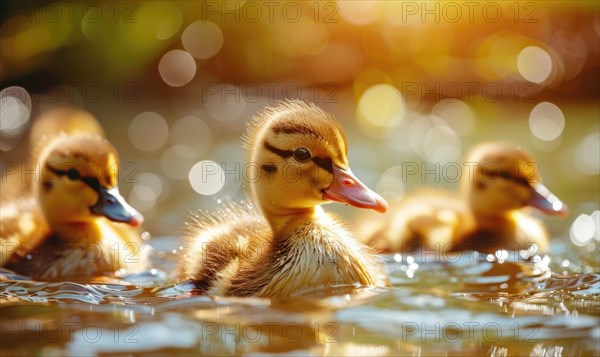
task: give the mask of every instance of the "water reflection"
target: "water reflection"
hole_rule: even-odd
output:
[[[346,285],[307,290],[291,298],[276,300],[257,298],[234,298],[198,295],[190,281],[174,284],[172,271],[177,257],[169,252],[179,243],[173,239],[151,239],[155,246],[150,257],[153,267],[147,271],[110,278],[101,277],[85,282],[48,283],[31,281],[5,270],[1,271],[0,298],[3,350],[15,355],[48,354],[71,355],[92,355],[118,353],[154,354],[167,353],[210,355],[253,354],[341,355],[362,355],[435,354],[450,351],[469,353],[533,354],[551,351],[567,351],[571,354],[598,353],[600,302],[600,274],[572,274],[581,267],[577,263],[558,258],[519,252],[500,251],[489,256],[472,252],[445,261],[426,254],[385,256],[394,285],[393,289]],[[565,269],[564,274],[551,273],[551,265]]]

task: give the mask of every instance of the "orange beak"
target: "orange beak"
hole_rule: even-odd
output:
[[[379,195],[368,188],[354,176],[350,169],[345,170],[333,165],[333,181],[330,187],[323,191],[323,198],[334,201],[349,204],[355,207],[373,209],[381,213],[387,212],[388,207],[388,203]]]

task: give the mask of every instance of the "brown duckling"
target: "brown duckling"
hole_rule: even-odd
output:
[[[194,280],[198,287],[209,293],[222,295],[271,297],[290,296],[304,289],[330,285],[359,283],[365,285],[386,286],[390,284],[382,262],[367,246],[355,240],[351,233],[332,215],[324,212],[320,205],[334,201],[385,212],[388,204],[378,195],[370,190],[353,175],[348,163],[346,138],[342,128],[335,117],[312,104],[294,100],[281,102],[257,113],[249,125],[245,139],[247,158],[244,175],[251,196],[259,210],[236,205],[212,214],[208,214],[189,225],[185,258],[180,268],[180,278]]]
[[[391,214],[376,227],[370,222],[364,222],[363,231],[371,230],[363,236],[363,242],[380,251],[389,252],[413,252],[422,249],[450,252],[455,251],[474,250],[491,253],[500,249],[521,251],[529,249],[530,252],[547,252],[549,245],[546,231],[542,223],[528,214],[527,207],[534,207],[547,214],[562,216],[567,214],[567,207],[542,184],[538,165],[531,155],[519,146],[507,143],[485,143],[474,148],[468,156],[461,180],[461,195],[456,195],[440,190],[422,190],[409,195],[396,206],[392,208]]]

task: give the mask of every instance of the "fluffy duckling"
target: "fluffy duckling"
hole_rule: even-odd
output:
[[[220,295],[269,297],[289,296],[304,289],[336,284],[359,283],[365,285],[386,286],[390,284],[381,260],[366,246],[356,240],[335,217],[324,212],[320,205],[334,201],[385,212],[388,204],[378,195],[370,190],[353,175],[348,164],[346,139],[342,127],[333,116],[314,105],[295,100],[282,102],[258,112],[249,125],[245,139],[247,158],[244,175],[251,196],[260,212],[252,208],[233,205],[229,209],[205,216],[189,225],[187,252],[180,268],[180,278],[194,280],[199,288],[210,293]]]
[[[423,248],[439,251],[452,251],[475,250],[492,253],[500,249],[515,250],[534,249],[539,252],[546,252],[548,248],[547,234],[541,222],[529,216],[523,208],[534,207],[547,214],[562,216],[567,214],[567,207],[542,184],[538,165],[531,155],[518,146],[506,143],[486,143],[474,148],[468,156],[461,180],[461,195],[457,196],[440,190],[423,190],[407,196],[393,211],[383,223],[364,236],[363,241],[378,250],[386,252],[413,252]]]
[[[0,262],[2,266],[35,279],[50,280],[72,276],[86,276],[112,272],[122,268],[131,268],[140,264],[138,255],[141,245],[134,230],[114,222],[124,222],[136,228],[143,222],[142,216],[125,201],[119,193],[117,185],[118,158],[115,148],[105,139],[98,136],[82,135],[62,135],[53,139],[42,151],[38,159],[41,164],[41,173],[34,183],[32,197],[4,202],[0,208]]]

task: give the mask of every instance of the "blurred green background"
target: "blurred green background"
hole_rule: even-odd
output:
[[[244,199],[239,166],[242,157],[240,136],[249,117],[260,107],[282,98],[300,98],[317,103],[337,115],[347,131],[352,169],[363,181],[393,202],[418,186],[432,185],[456,189],[455,174],[444,176],[444,165],[460,163],[471,145],[488,140],[513,141],[530,149],[538,159],[545,184],[569,205],[572,213],[566,220],[546,219],[554,239],[569,240],[585,252],[597,252],[599,243],[600,159],[600,65],[600,7],[596,1],[503,1],[499,2],[413,1],[122,1],[43,2],[3,1],[0,28],[1,127],[1,163],[24,162],[29,154],[28,133],[39,112],[62,103],[83,108],[97,117],[122,156],[121,191],[128,200],[146,216],[146,229],[153,235],[176,234],[193,209],[215,207],[221,198]],[[335,204],[328,207],[350,219],[367,213]],[[406,175],[403,164],[414,162],[435,173]],[[225,171],[207,175],[205,170],[211,162],[222,164]]]

